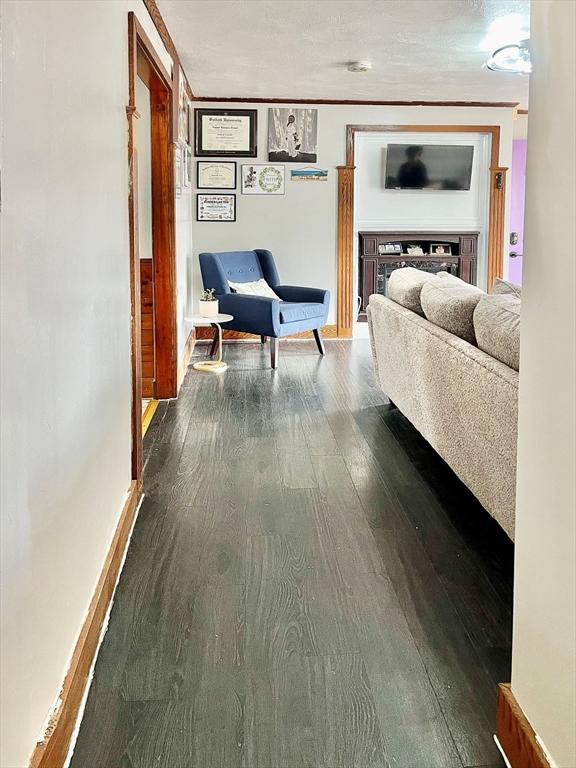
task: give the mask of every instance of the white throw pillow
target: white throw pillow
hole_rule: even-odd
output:
[[[263,278],[256,281],[248,282],[236,282],[228,281],[230,288],[238,294],[258,296],[279,300],[281,299],[272,289]]]

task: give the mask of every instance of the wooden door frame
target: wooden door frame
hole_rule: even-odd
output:
[[[136,102],[136,79],[139,75],[148,85],[151,95],[151,146],[152,208],[155,313],[154,330],[156,353],[156,398],[169,398],[177,396],[176,266],[175,243],[174,165],[172,114],[173,89],[171,76],[159,58],[151,42],[133,12],[128,13],[128,104],[127,108],[129,193],[128,198],[130,259],[132,408],[132,476],[140,485],[142,469],[142,390],[140,264],[138,242],[137,152],[135,140],[135,122],[139,117]]]
[[[422,132],[475,133],[491,135],[491,146],[489,190],[488,251],[488,288],[492,286],[494,279],[502,276],[503,263],[506,179],[507,168],[501,167],[499,163],[500,149],[500,126],[488,125],[346,125],[346,164],[338,167],[338,218],[337,241],[337,336],[341,338],[351,338],[353,329],[354,240],[354,194],[355,160],[355,137],[357,133],[384,132]]]

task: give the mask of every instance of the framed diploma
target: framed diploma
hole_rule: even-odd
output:
[[[195,108],[195,156],[257,157],[257,110],[231,110]]]
[[[197,161],[197,189],[236,189],[237,179],[236,181],[237,167],[237,162],[211,161]]]
[[[230,222],[236,221],[236,194],[197,194],[197,221],[207,221]]]

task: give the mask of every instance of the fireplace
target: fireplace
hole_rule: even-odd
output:
[[[395,269],[409,266],[433,273],[445,271],[471,283],[475,283],[476,271],[478,232],[452,233],[398,232],[359,232],[359,278],[358,283],[361,302],[359,320],[366,321],[365,311],[370,295],[374,293],[387,295],[388,280]]]

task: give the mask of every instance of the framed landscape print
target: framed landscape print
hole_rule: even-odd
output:
[[[318,109],[304,109],[270,108],[268,120],[268,160],[273,162],[317,163],[317,133]]]
[[[197,189],[236,189],[237,179],[237,163],[234,161],[227,162],[223,161],[197,161]]]
[[[195,155],[201,156],[257,157],[257,110],[251,109],[239,110],[209,109],[195,108]]]
[[[283,165],[242,165],[242,181],[241,188],[242,194],[265,195],[283,195],[285,191],[285,170]]]
[[[235,222],[236,218],[236,194],[197,194],[197,221]]]

